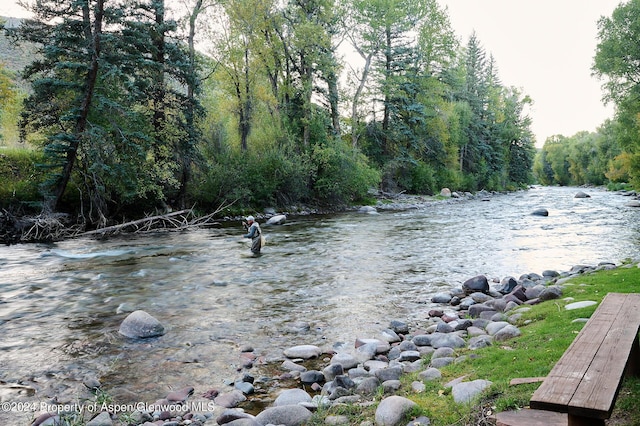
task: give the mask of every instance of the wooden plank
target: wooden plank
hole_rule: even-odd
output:
[[[609,331],[605,337],[596,356],[586,372],[569,404],[569,414],[605,419],[609,418],[624,376],[640,326],[640,295],[626,295],[623,300],[614,299],[616,303],[621,303],[622,308],[611,324]]]
[[[524,384],[538,383],[544,381],[546,377],[532,377],[530,378],[517,378],[511,379],[509,385],[511,386],[515,386],[519,385]]]
[[[507,411],[498,413],[495,415],[496,421],[496,426],[567,426],[568,423],[566,414],[532,409],[524,409],[516,411]]]

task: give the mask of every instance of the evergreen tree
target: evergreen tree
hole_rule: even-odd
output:
[[[33,4],[31,10],[35,16],[35,20],[28,20],[11,32],[18,38],[40,46],[37,54],[41,57],[24,70],[24,78],[31,81],[33,92],[26,101],[22,124],[24,129],[40,132],[45,138],[45,151],[49,159],[49,164],[55,173],[50,184],[50,208],[56,209],[60,208],[63,196],[71,178],[81,146],[88,138],[88,119],[93,103],[101,64],[103,29],[105,17],[105,0],[63,1],[44,0]]]

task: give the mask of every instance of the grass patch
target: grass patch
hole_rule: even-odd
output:
[[[477,424],[485,424],[482,419],[488,413],[527,407],[531,396],[541,383],[508,386],[512,378],[545,377],[571,343],[585,323],[572,320],[591,317],[597,306],[568,311],[563,307],[570,302],[591,300],[599,302],[608,292],[629,293],[640,291],[640,269],[634,266],[619,268],[576,277],[564,284],[563,299],[545,302],[531,307],[529,311],[523,312],[518,324],[522,334],[517,338],[475,351],[463,349],[457,351],[457,356],[466,355],[465,361],[442,368],[442,380],[428,383],[426,392],[417,394],[409,393],[403,395],[413,400],[426,410],[433,426]],[[615,425],[631,424],[640,425],[640,378],[625,379],[612,419],[617,418]],[[445,384],[452,380],[463,376],[467,380],[484,379],[494,383],[475,404],[455,404]],[[416,375],[409,375],[404,378],[405,384],[404,389],[409,389],[411,381],[418,380]]]

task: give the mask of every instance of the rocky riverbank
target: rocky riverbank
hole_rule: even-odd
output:
[[[405,396],[425,391],[427,382],[442,379],[440,369],[452,363],[460,363],[473,356],[473,351],[491,345],[508,345],[508,341],[520,334],[519,324],[523,312],[538,302],[562,297],[562,285],[567,279],[597,270],[617,268],[614,264],[604,263],[594,267],[579,265],[566,272],[544,271],[541,275],[533,273],[498,280],[480,276],[472,277],[456,290],[434,294],[432,302],[438,304],[422,314],[423,320],[410,323],[395,318],[382,327],[376,337],[355,337],[351,343],[320,347],[301,341],[299,345],[286,348],[280,356],[266,359],[249,344],[239,349],[239,365],[237,377],[228,377],[226,387],[215,389],[196,389],[189,387],[169,393],[156,401],[122,406],[112,403],[84,403],[83,418],[89,426],[130,425],[163,426],[226,424],[235,426],[298,425],[311,423],[394,426],[405,424],[407,415],[416,405]],[[122,322],[120,333],[132,337],[146,338],[163,334],[165,329],[150,314],[135,312]],[[492,383],[483,379],[468,381],[462,377],[445,384],[456,403],[470,403]],[[56,405],[54,410],[42,413],[32,425],[81,424],[85,423],[61,423],[67,414]],[[329,408],[342,406],[358,407],[371,413],[371,418],[354,420],[347,415],[321,413],[338,412]],[[100,383],[93,378],[84,384],[100,396]],[[430,424],[428,417],[412,420],[411,425]],[[407,385],[406,374],[413,374],[416,380]],[[54,401],[50,404],[73,404],[69,401]]]

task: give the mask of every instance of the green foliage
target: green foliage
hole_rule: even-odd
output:
[[[339,141],[315,145],[311,157],[313,168],[312,188],[314,197],[325,203],[350,203],[364,199],[369,189],[378,185],[380,177],[377,171],[368,165],[366,157],[359,152],[348,147]]]
[[[38,205],[43,200],[39,190],[40,186],[44,179],[43,172],[38,166],[44,159],[42,153],[37,151],[24,149],[0,149],[0,207],[7,209],[17,207],[33,207]]]
[[[309,200],[308,177],[310,173],[310,167],[309,160],[303,155],[277,150],[272,148],[264,150],[253,150],[246,152],[226,151],[209,160],[209,165],[194,173],[199,182],[191,192],[191,197],[200,209],[211,210],[221,205],[236,201],[240,206],[261,206],[288,205]]]
[[[424,194],[433,195],[436,191],[436,183],[434,175],[434,170],[424,162],[419,160],[414,160],[410,158],[397,158],[386,163],[382,172],[382,177],[383,189],[387,191],[396,192],[400,191],[418,194]]]
[[[594,133],[580,132],[571,137],[567,137],[558,135],[548,139],[535,158],[533,172],[540,183],[547,185],[603,185],[609,182],[617,182],[628,181],[633,174],[633,162],[632,157],[621,149],[616,137],[619,127],[615,123],[607,122]]]

